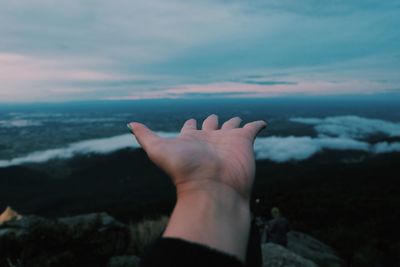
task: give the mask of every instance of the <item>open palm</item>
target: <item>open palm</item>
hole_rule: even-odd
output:
[[[178,191],[181,187],[196,189],[196,187],[205,184],[216,184],[228,186],[233,189],[246,199],[249,197],[254,178],[255,168],[253,146],[254,140],[258,132],[266,126],[265,121],[257,121],[246,124],[243,128],[240,127],[241,119],[237,117],[231,119],[227,121],[219,128],[217,115],[210,115],[203,123],[201,130],[197,130],[196,121],[193,119],[186,121],[182,128],[181,132],[176,138],[170,139],[162,138],[153,132],[144,125],[139,123],[131,123],[130,126],[138,141],[146,152],[151,160],[168,174],[170,175]]]

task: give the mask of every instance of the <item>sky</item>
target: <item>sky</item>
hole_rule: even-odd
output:
[[[310,0],[257,0],[251,1],[227,0],[154,0],[150,1],[128,0],[109,1],[105,0],[34,0],[30,1],[2,0],[0,4],[0,102],[27,102],[167,98],[226,97],[268,97],[308,95],[358,95],[400,92],[400,2],[396,0],[334,0],[330,1]]]

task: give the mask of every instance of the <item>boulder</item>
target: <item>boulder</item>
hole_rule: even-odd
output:
[[[293,252],[307,259],[311,260],[320,266],[329,267],[339,267],[344,266],[343,260],[338,257],[332,248],[318,240],[306,234],[296,231],[292,231],[288,233],[288,249]]]
[[[5,221],[3,224],[0,224],[0,238],[7,236],[12,236],[18,240],[22,241],[21,240],[28,235],[31,230],[31,228],[35,226],[36,225],[41,225],[45,226],[49,224],[51,222],[50,221],[40,217],[38,216],[30,215],[28,216],[22,216],[17,219]]]
[[[102,257],[106,255],[110,256],[115,255],[120,255],[124,253],[129,243],[129,231],[126,225],[121,223],[106,213],[95,213],[63,218],[58,219],[57,221],[60,226],[65,227],[68,233],[68,237],[72,240],[76,240],[83,249],[90,248],[94,256]]]
[[[0,226],[0,267],[3,264],[2,259],[20,260],[24,264],[29,264],[29,266],[72,266],[78,264],[89,266],[102,266],[107,263],[110,257],[125,254],[129,243],[129,231],[127,226],[117,221],[106,213],[95,213],[85,215],[55,219],[48,219],[36,216],[25,216],[18,220],[7,221]]]
[[[267,243],[262,245],[263,267],[319,267],[315,263],[298,255],[282,246],[275,244],[271,243]]]
[[[103,211],[102,213],[93,213],[75,216],[71,217],[66,217],[60,218],[56,221],[69,225],[71,227],[80,227],[84,225],[92,224],[96,224],[100,227],[99,230],[104,230],[109,228],[118,227],[124,227],[124,224],[121,223]]]

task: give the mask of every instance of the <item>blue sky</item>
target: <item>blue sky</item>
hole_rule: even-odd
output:
[[[226,1],[156,0],[151,1],[121,0],[112,1],[100,0],[73,1],[69,0],[43,0],[21,1],[4,0],[0,2],[0,102],[68,101],[73,100],[112,99],[174,98],[214,96],[219,97],[271,97],[291,95],[314,95],[371,94],[398,91],[400,78],[400,3],[396,0],[339,0],[331,1],[309,0]]]

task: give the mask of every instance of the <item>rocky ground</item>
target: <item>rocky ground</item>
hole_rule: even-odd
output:
[[[155,236],[154,232],[160,231],[160,225],[165,225],[165,218],[158,223],[154,222],[145,224],[135,227],[124,224],[105,213],[95,213],[77,216],[54,219],[48,219],[36,216],[21,216],[9,209],[8,214],[14,216],[0,223],[0,267],[11,267],[40,267],[88,266],[127,267],[138,266],[140,251],[135,243],[148,241]],[[330,247],[310,236],[303,233],[293,231],[289,233],[289,244],[287,248],[272,244],[262,244],[263,265],[267,267],[291,266],[296,267],[338,267],[343,266],[343,262]],[[135,237],[140,234],[145,236]]]

